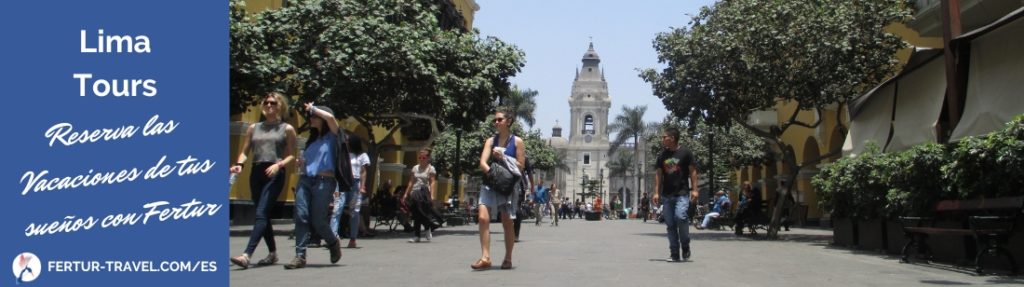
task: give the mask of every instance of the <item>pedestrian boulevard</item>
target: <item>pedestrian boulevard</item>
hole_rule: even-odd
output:
[[[560,226],[554,228],[546,222],[536,227],[532,221],[523,223],[520,242],[515,245],[512,270],[498,270],[504,251],[500,224],[491,224],[493,270],[473,271],[469,267],[480,255],[476,225],[445,227],[436,231],[432,243],[407,243],[412,233],[378,231],[377,237],[358,239],[359,249],[343,249],[344,256],[337,265],[329,265],[327,249],[310,247],[307,269],[285,270],[281,266],[294,256],[294,241],[280,235],[276,237],[280,261],[277,265],[242,270],[236,266],[228,266],[231,286],[591,286],[699,286],[895,286],[1024,284],[1023,278],[988,275],[976,277],[969,268],[938,265],[901,264],[896,257],[830,246],[831,230],[794,228],[789,232],[782,231],[782,240],[770,241],[732,235],[732,231],[696,230],[691,227],[693,255],[688,262],[667,263],[668,251],[664,225],[651,221],[645,223],[635,220],[589,221],[577,220],[560,220]],[[241,253],[247,241],[246,236],[232,236],[229,241],[231,254]],[[266,246],[260,245],[253,256],[254,261],[266,256]],[[275,225],[275,229],[291,230],[291,226]],[[234,226],[232,230],[246,227]]]

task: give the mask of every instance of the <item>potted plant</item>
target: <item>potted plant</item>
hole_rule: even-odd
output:
[[[821,204],[829,210],[834,224],[834,243],[838,245],[855,246],[872,250],[885,250],[885,221],[881,219],[888,214],[884,212],[887,190],[885,176],[891,168],[891,157],[879,152],[878,146],[870,142],[864,152],[856,157],[844,157],[825,168],[812,182],[821,197]]]

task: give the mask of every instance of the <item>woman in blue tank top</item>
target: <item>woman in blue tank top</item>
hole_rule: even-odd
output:
[[[511,195],[505,196],[493,191],[485,185],[480,192],[480,198],[478,204],[478,218],[479,234],[481,241],[481,257],[470,267],[475,270],[486,269],[491,266],[489,225],[492,215],[500,212],[506,252],[501,269],[511,269],[512,252],[515,241],[515,235],[512,221],[515,216],[518,203],[518,195],[515,191]],[[482,171],[486,174],[489,170],[489,160],[502,160],[506,156],[515,158],[520,171],[525,167],[525,152],[517,149],[524,146],[522,139],[511,134],[511,127],[514,122],[514,115],[511,111],[502,109],[495,113],[493,122],[499,134],[495,137],[486,139],[481,154],[479,165]],[[519,191],[518,187],[513,189]]]

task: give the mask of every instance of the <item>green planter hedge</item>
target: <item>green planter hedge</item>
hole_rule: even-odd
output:
[[[1006,125],[1005,129],[981,136],[966,138],[958,142],[944,145],[933,143],[922,144],[898,153],[881,153],[877,145],[870,143],[862,154],[855,157],[844,157],[832,163],[811,180],[820,199],[820,203],[835,220],[834,239],[836,244],[845,245],[851,241],[844,220],[853,220],[848,225],[860,227],[858,223],[879,219],[883,222],[892,222],[900,216],[931,216],[935,202],[947,199],[959,200],[1024,195],[1024,115],[1020,115]],[[896,227],[886,226],[885,232],[877,232],[888,235],[880,239],[891,253],[894,246],[888,246],[904,241],[896,239],[903,233],[892,234]],[[873,250],[878,239],[866,233],[852,239],[852,243]],[[945,238],[945,242],[936,242],[936,246],[963,246],[963,240]],[[964,259],[963,254],[937,255],[938,259],[946,259],[958,263]],[[929,241],[944,241],[939,236]],[[866,231],[876,229],[865,225]]]

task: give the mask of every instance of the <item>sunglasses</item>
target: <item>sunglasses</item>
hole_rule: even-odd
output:
[[[277,106],[278,103],[275,101],[267,101],[263,103],[263,105],[276,106]]]
[[[494,118],[494,122],[501,122],[505,119],[503,118]]]

